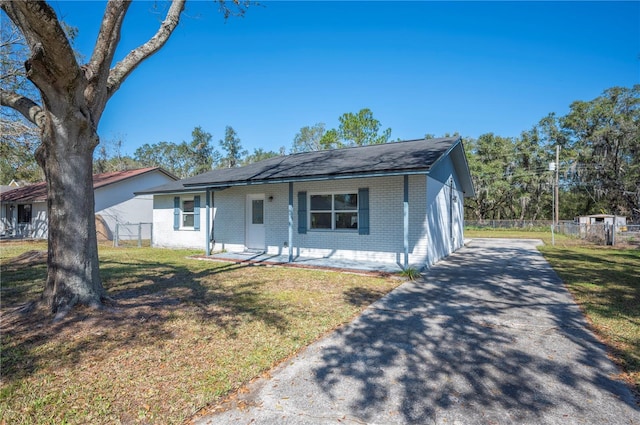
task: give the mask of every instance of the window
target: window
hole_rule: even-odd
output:
[[[182,204],[182,227],[194,227],[194,200],[184,200]]]
[[[186,229],[191,230],[200,230],[200,195],[195,195],[194,197],[182,198],[178,196],[174,197],[174,217],[173,226],[174,230]]]
[[[338,194],[310,194],[309,210],[310,218],[310,229],[342,230],[349,229],[358,229],[358,195],[355,193],[342,193]]]
[[[18,205],[18,215],[17,219],[19,224],[24,223],[31,223],[32,209],[32,205],[30,204],[27,204],[23,205]]]
[[[264,200],[254,200],[256,199],[252,200],[252,224],[264,224]]]

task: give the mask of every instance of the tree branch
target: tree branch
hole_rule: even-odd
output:
[[[35,102],[28,98],[18,94],[0,89],[0,106],[4,106],[9,107],[17,111],[21,114],[28,120],[36,125],[40,128],[42,128],[44,124],[45,114],[41,106],[35,103]]]
[[[54,11],[46,2],[37,0],[14,1],[10,0],[0,0],[0,6],[24,36],[33,55],[25,65],[27,69],[27,77],[42,90],[49,88],[52,81],[59,87],[66,87],[77,76],[77,72],[71,71],[79,68],[72,48],[63,29]]]
[[[104,106],[108,98],[106,91],[96,89],[99,87],[104,87],[109,76],[110,69],[120,38],[120,34],[124,18],[131,3],[125,0],[118,0],[107,3],[100,31],[89,63],[84,67],[86,79],[90,82],[85,94],[90,104],[96,106],[101,110]],[[96,96],[100,96],[104,99],[96,99]]]
[[[108,90],[107,99],[114,94],[129,75],[139,64],[162,48],[178,25],[181,13],[184,9],[186,0],[173,0],[170,8],[165,19],[156,33],[151,39],[144,44],[133,50],[111,70],[108,79],[107,86]]]

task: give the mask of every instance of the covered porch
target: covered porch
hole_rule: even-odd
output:
[[[268,266],[283,266],[331,270],[358,273],[389,274],[399,274],[403,269],[403,265],[368,261],[327,258],[293,257],[291,261],[289,255],[277,255],[260,252],[225,252],[213,253],[209,255],[198,256],[194,257],[201,260],[241,263]]]

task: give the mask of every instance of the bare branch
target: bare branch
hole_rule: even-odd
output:
[[[95,105],[100,109],[106,104],[107,97],[105,92],[97,89],[97,87],[105,85],[107,80],[115,52],[119,42],[121,29],[124,18],[131,3],[125,0],[110,1],[106,7],[97,41],[90,61],[85,67],[85,74],[89,84],[86,94],[90,104]],[[104,92],[103,99],[98,100],[94,98]]]
[[[173,0],[165,19],[156,33],[151,39],[144,44],[133,50],[111,70],[108,80],[108,97],[111,97],[118,89],[131,72],[143,61],[161,49],[167,41],[179,23],[180,16],[185,6],[185,0]]]
[[[0,89],[0,106],[4,106],[9,107],[17,111],[25,117],[25,118],[39,127],[42,128],[44,124],[45,114],[40,106],[30,99],[21,95]]]

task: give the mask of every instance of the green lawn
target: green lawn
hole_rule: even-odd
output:
[[[512,230],[478,230],[470,229],[465,231],[465,238],[482,237],[529,238],[542,239],[546,244],[539,249],[566,285],[585,314],[593,329],[610,348],[610,354],[621,367],[623,371],[622,377],[635,387],[636,392],[640,395],[640,249],[624,249],[592,245],[579,239],[556,234],[555,246],[551,245],[551,232]]]
[[[101,311],[81,309],[57,325],[42,321],[43,311],[16,312],[17,307],[34,298],[42,291],[46,270],[41,258],[29,251],[47,249],[43,243],[28,244],[2,243],[0,247],[2,289],[1,320],[2,375],[0,387],[0,423],[15,424],[85,423],[100,424],[127,423],[180,423],[208,403],[215,402],[327,332],[350,320],[369,304],[400,284],[401,280],[305,269],[248,266],[186,259],[196,252],[142,248],[100,247],[102,281],[114,301],[108,309]],[[25,262],[16,264],[10,260],[24,253]]]

